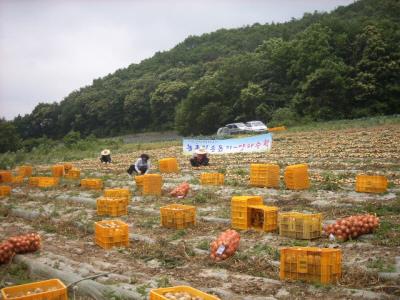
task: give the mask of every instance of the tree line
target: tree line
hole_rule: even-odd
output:
[[[300,19],[294,19],[286,23],[258,24],[230,30],[223,29],[200,36],[191,36],[169,51],[157,52],[153,57],[119,70],[102,78],[95,79],[91,85],[72,92],[59,103],[39,103],[30,114],[16,117],[12,122],[0,121],[0,130],[13,130],[22,139],[45,137],[60,139],[71,131],[79,132],[83,136],[94,135],[99,137],[151,130],[164,130],[175,129],[184,135],[213,134],[218,127],[230,122],[258,119],[270,124],[281,124],[290,125],[297,122],[353,118],[400,113],[400,2],[396,0],[362,0],[345,7],[340,7],[330,13],[307,13]]]

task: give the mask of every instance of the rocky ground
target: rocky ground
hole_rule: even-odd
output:
[[[275,134],[271,153],[243,154],[228,156],[211,156],[211,166],[193,170],[179,147],[137,151],[113,156],[114,163],[109,166],[102,165],[96,160],[82,160],[71,163],[81,169],[81,177],[103,178],[105,187],[129,187],[133,193],[128,216],[119,217],[129,224],[131,246],[107,251],[95,245],[93,234],[94,222],[104,219],[96,215],[96,199],[102,192],[81,189],[78,181],[63,179],[58,187],[47,189],[30,188],[27,183],[14,187],[10,197],[0,198],[0,211],[1,217],[0,238],[37,230],[43,237],[43,246],[40,252],[16,257],[12,263],[0,269],[0,286],[30,281],[34,278],[57,274],[68,282],[100,273],[109,273],[70,290],[70,299],[147,299],[150,289],[170,285],[189,285],[228,300],[245,299],[373,299],[398,299],[400,295],[400,125],[390,125],[363,129],[353,129],[331,131],[283,132]],[[220,232],[230,228],[230,200],[233,195],[262,195],[265,204],[278,206],[281,211],[322,212],[325,224],[345,216],[367,212],[377,214],[381,220],[381,226],[375,233],[342,243],[329,240],[325,237],[310,241],[288,239],[275,233],[263,233],[252,231],[242,231],[239,251],[233,257],[222,263],[214,263],[208,259],[208,245]],[[279,249],[287,246],[308,246],[340,248],[343,254],[342,277],[338,284],[325,286],[315,283],[279,281]],[[290,164],[308,163],[312,186],[306,191],[286,191],[282,178],[280,190],[249,187],[249,163],[278,163],[283,176],[283,168]],[[135,183],[126,173],[128,166],[143,152],[149,153],[153,163],[152,172],[157,173],[157,160],[166,157],[177,157],[182,171],[178,174],[163,174],[164,183],[162,197],[141,196],[137,193]],[[173,230],[160,227],[159,207],[172,203],[188,204],[197,206],[197,226],[182,230]],[[383,194],[367,194],[354,192],[355,176],[360,173],[386,175],[390,181],[388,192]],[[199,185],[200,172],[217,171],[225,173],[225,185],[214,187]],[[168,196],[168,191],[184,180],[190,184],[191,192],[186,199],[176,199]],[[50,174],[50,165],[34,166],[37,174]],[[97,293],[88,293],[91,283],[96,284]]]

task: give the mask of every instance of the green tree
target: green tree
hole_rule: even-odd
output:
[[[390,51],[389,47],[384,40],[380,31],[374,26],[369,25],[365,27],[363,32],[358,36],[356,42],[357,46],[356,55],[360,56],[355,68],[357,74],[354,79],[354,87],[356,111],[355,115],[362,116],[366,116],[372,114],[385,114],[400,110],[400,106],[399,102],[400,94],[399,81],[400,83],[400,55],[399,51],[396,52]]]
[[[268,112],[268,107],[265,103],[263,106],[259,106],[264,102],[265,102],[266,98],[265,94],[262,88],[257,84],[249,82],[248,86],[240,91],[240,99],[239,103],[242,114],[240,117],[241,120],[250,120],[254,119],[261,114],[262,115]]]
[[[180,101],[185,98],[188,92],[188,85],[182,82],[172,81],[174,82],[169,82],[161,83],[151,95],[150,99],[152,118],[155,125],[157,129],[170,129],[173,127],[175,116],[175,110]]]
[[[7,121],[3,119],[0,119],[0,153],[3,153],[9,151],[15,151],[19,149],[21,142],[21,140],[19,136],[15,126],[10,122]]]
[[[350,68],[340,61],[333,61],[328,59],[323,62],[320,68],[316,69],[314,72],[307,76],[306,81],[300,86],[300,90],[296,95],[294,101],[294,105],[298,113],[303,116],[308,116],[315,120],[327,120],[337,118],[343,118],[348,116],[351,111],[349,108],[350,98],[348,97]]]

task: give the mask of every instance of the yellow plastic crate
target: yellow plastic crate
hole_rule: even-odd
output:
[[[104,197],[108,197],[115,198],[125,199],[127,205],[130,202],[131,198],[131,193],[129,189],[127,188],[114,188],[112,189],[105,189],[104,192]]]
[[[129,229],[127,224],[119,220],[104,220],[95,223],[95,238],[96,244],[105,249],[110,249],[113,247],[129,247]]]
[[[341,249],[325,249],[310,247],[293,247],[291,248],[284,248],[280,250],[280,279],[282,280],[286,279],[306,281],[307,282],[327,284],[336,282],[341,278],[342,256]]]
[[[65,175],[65,178],[70,179],[79,179],[80,177],[80,169],[74,168],[70,169]]]
[[[93,189],[99,190],[97,189],[102,189],[103,185],[103,183],[102,179],[92,178],[84,178],[86,179],[81,179],[80,183],[82,188]]]
[[[139,176],[135,176],[134,179],[138,190],[142,190],[143,187],[144,175],[137,175]]]
[[[145,174],[147,175],[143,175],[143,185],[142,194],[145,195],[150,195],[161,196],[163,182],[162,180],[162,176],[158,174]]]
[[[356,178],[356,192],[375,193],[382,193],[387,191],[388,182],[386,177],[381,175],[357,175]]]
[[[19,184],[23,183],[24,179],[24,176],[20,175],[16,176],[13,176],[12,179],[12,183],[15,184]]]
[[[12,187],[3,185],[1,186],[0,187],[0,196],[9,196],[11,193],[11,188]]]
[[[286,130],[286,127],[284,126],[278,126],[280,127],[276,127],[268,128],[268,131],[271,132],[282,131]]]
[[[38,187],[45,188],[52,187],[58,185],[59,181],[59,178],[57,177],[39,177],[39,179],[37,185]]]
[[[0,183],[11,183],[12,181],[12,175],[11,171],[1,170],[0,173]]]
[[[73,169],[73,165],[70,163],[64,163],[63,166],[64,166],[64,170],[65,174],[68,174],[69,171]]]
[[[234,196],[231,200],[231,224],[232,228],[245,230],[249,229],[250,216],[248,210],[249,205],[263,205],[263,200],[261,196]]]
[[[20,285],[3,288],[1,291],[2,295],[2,299],[7,300],[68,300],[67,289],[65,285],[58,279],[52,279],[48,280],[36,282]]]
[[[265,187],[279,188],[280,176],[280,169],[279,165],[273,164],[250,164],[250,186]]]
[[[322,227],[322,214],[319,213],[315,214],[305,214],[297,212],[287,212],[283,213],[280,213],[278,217],[279,228],[279,232],[280,236],[298,239],[312,239],[321,237]]]
[[[162,173],[177,173],[179,172],[178,163],[177,159],[175,158],[164,158],[159,160],[159,171]]]
[[[28,166],[26,165],[24,166],[19,166],[18,169],[18,175],[26,177],[30,177],[32,174],[32,166]]]
[[[164,295],[168,293],[172,293],[183,292],[189,293],[191,296],[195,296],[200,297],[204,300],[219,300],[221,299],[217,297],[206,293],[196,289],[189,286],[174,286],[176,287],[171,287],[154,289],[150,291],[150,300],[166,300],[170,299],[164,296]]]
[[[284,174],[284,178],[285,184],[288,189],[297,190],[308,189],[310,184],[309,182],[308,167],[306,164],[299,164],[297,165],[293,165],[286,167]]]
[[[55,177],[63,177],[65,172],[64,167],[64,165],[53,165],[51,169],[52,171],[52,176]]]
[[[224,174],[220,173],[202,173],[200,179],[202,185],[223,185],[224,183]]]
[[[272,232],[277,230],[278,218],[278,207],[261,205],[248,205],[249,221],[249,229],[252,229],[265,232]]]
[[[194,226],[196,223],[196,207],[187,205],[176,204],[172,204],[160,208],[161,220],[161,226],[169,228],[181,229],[186,228],[190,226]]]
[[[102,216],[102,215],[106,215],[114,217],[118,216],[127,215],[128,213],[128,208],[126,199],[122,198],[101,197],[96,200],[97,210],[97,215]]]
[[[37,187],[39,182],[39,179],[42,177],[29,177],[29,186],[33,187]]]

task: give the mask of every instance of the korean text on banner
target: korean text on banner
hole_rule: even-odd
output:
[[[207,152],[211,154],[243,153],[250,152],[265,152],[270,151],[272,144],[272,134],[263,134],[249,137],[237,138],[218,140],[209,140],[187,139],[183,139],[183,154],[192,154],[198,149],[203,148],[207,149]]]

